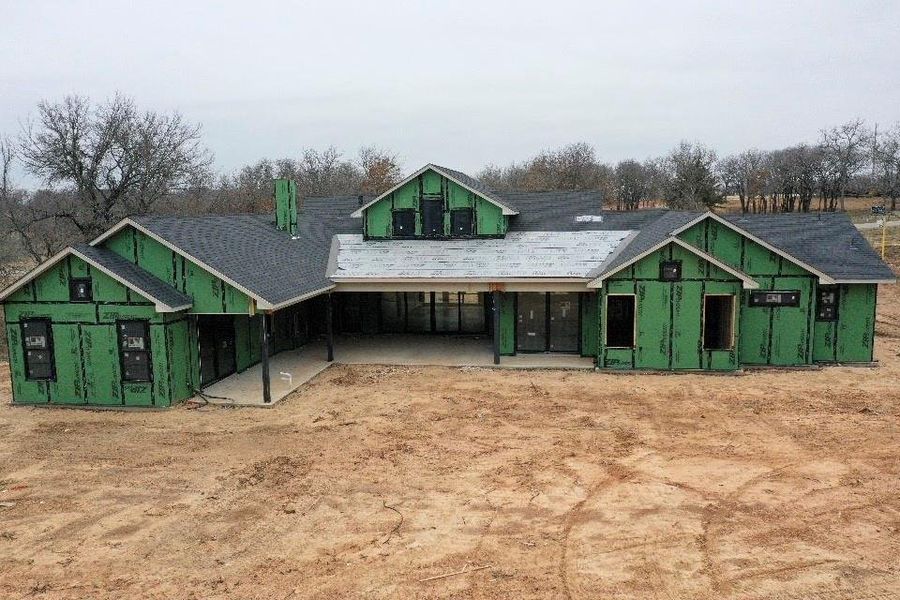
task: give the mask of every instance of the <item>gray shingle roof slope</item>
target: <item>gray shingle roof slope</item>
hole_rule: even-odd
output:
[[[514,201],[507,198],[508,194],[497,192],[481,181],[462,172],[438,165],[432,164],[431,166],[437,169],[445,172],[465,185],[489,198],[506,206],[516,212],[520,212]]]
[[[322,199],[306,199],[300,212],[298,234],[294,239],[286,232],[276,229],[272,215],[211,215],[192,217],[160,216],[141,216],[133,218],[136,222],[269,303],[276,305],[333,285],[325,276],[332,234],[341,233],[355,233],[361,230],[361,222],[348,216],[358,205],[358,196]]]
[[[805,214],[789,213],[785,214],[749,214],[723,215],[728,221],[832,277],[837,280],[893,280],[895,275],[889,266],[885,264],[854,225],[845,213],[827,213]]]
[[[174,287],[112,251],[105,248],[90,246],[86,244],[78,244],[73,246],[74,250],[85,257],[108,270],[127,282],[150,300],[161,302],[173,308],[188,307],[193,304],[192,298],[178,290]]]

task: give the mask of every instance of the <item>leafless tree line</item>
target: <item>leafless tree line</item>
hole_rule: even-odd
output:
[[[650,204],[689,209],[720,206],[729,195],[738,198],[742,212],[799,212],[844,210],[844,199],[849,196],[879,196],[887,199],[890,210],[895,210],[900,192],[900,124],[882,133],[858,120],[834,128],[822,130],[819,142],[770,151],[753,149],[721,158],[711,149],[701,144],[682,142],[665,156],[639,161],[630,159],[611,165],[599,162],[592,146],[579,142],[556,150],[544,151],[524,163],[504,167],[488,166],[479,176],[498,189],[514,189],[532,191],[563,189],[575,190],[590,189],[603,191],[606,206],[624,210],[635,210]]]
[[[272,179],[282,177],[296,180],[302,197],[382,193],[402,178],[400,162],[395,153],[374,147],[363,147],[354,158],[346,158],[332,146],[323,150],[305,149],[297,157],[259,160],[225,176],[212,172],[212,156],[203,144],[201,128],[184,120],[178,113],[165,114],[139,110],[133,100],[121,95],[97,105],[82,97],[72,95],[59,102],[40,102],[36,118],[14,139],[0,137],[0,249],[0,265],[41,261],[72,241],[92,239],[129,213],[196,214],[272,211]],[[487,167],[477,176],[498,191],[600,190],[606,207],[632,211],[650,205],[690,209],[720,206],[728,195],[739,198],[741,211],[753,212],[841,210],[847,195],[875,194],[887,197],[893,210],[900,192],[900,125],[882,133],[858,120],[822,132],[818,142],[772,151],[750,150],[722,158],[703,144],[682,142],[664,156],[639,161],[631,159],[610,165],[599,160],[593,146],[583,142],[541,152],[522,163]],[[44,185],[39,190],[27,191],[11,182],[14,161]]]

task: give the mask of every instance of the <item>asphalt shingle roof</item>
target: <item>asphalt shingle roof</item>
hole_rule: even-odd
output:
[[[723,215],[728,221],[837,280],[890,280],[896,277],[890,267],[882,261],[845,213],[789,213],[785,214],[753,214]]]
[[[369,198],[344,196],[328,198],[306,198],[299,214],[299,232],[295,237],[276,229],[270,215],[216,215],[193,217],[155,216],[135,217],[138,223],[257,296],[275,305],[330,287],[334,283],[326,277],[333,236],[340,234],[362,234],[362,220],[351,218],[350,214]],[[600,212],[602,195],[592,191],[573,192],[504,192],[502,198],[505,204],[515,206],[520,214],[510,217],[510,231],[636,231],[592,276],[611,271],[664,240],[671,232],[703,214],[699,212],[658,210],[627,212]],[[838,280],[887,280],[895,277],[845,215],[835,214],[791,215],[735,215],[725,217],[737,226]],[[580,220],[575,217],[601,215],[601,220]]]
[[[193,304],[192,298],[160,279],[112,251],[105,248],[90,246],[86,244],[78,244],[71,248],[90,262],[95,263],[106,269],[128,283],[135,289],[152,301],[162,303],[172,308],[189,307]]]
[[[134,217],[136,222],[262,299],[276,305],[333,285],[325,276],[332,234],[360,232],[361,221],[348,216],[358,205],[358,196],[340,198],[306,199],[299,215],[298,235],[292,238],[289,233],[276,229],[273,216],[267,215],[213,215],[193,217],[155,216]]]

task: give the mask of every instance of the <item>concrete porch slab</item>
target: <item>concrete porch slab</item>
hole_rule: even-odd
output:
[[[343,335],[335,337],[334,350],[335,364],[369,364],[415,366],[436,366],[535,369],[594,369],[594,359],[571,354],[535,353],[501,357],[500,365],[494,365],[491,341],[488,336],[394,335]],[[257,364],[240,373],[228,377],[204,389],[202,397],[212,404],[222,405],[267,407],[272,406],[328,367],[330,363],[326,362],[326,347],[323,341],[315,341],[297,350],[279,353],[270,359],[270,371],[272,404],[264,404],[262,400],[261,366]]]
[[[212,404],[234,406],[249,406],[268,407],[273,405],[324,370],[331,364],[326,361],[326,350],[324,342],[315,341],[308,344],[297,350],[281,352],[270,358],[270,389],[272,401],[269,405],[263,402],[262,378],[262,367],[258,363],[242,372],[227,377],[203,389],[202,398]]]

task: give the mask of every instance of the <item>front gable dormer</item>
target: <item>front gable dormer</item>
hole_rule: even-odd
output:
[[[460,172],[429,164],[355,211],[351,216],[364,219],[364,235],[366,239],[425,239],[491,237],[502,237],[507,233],[509,216],[519,214],[506,201],[474,179]]]

